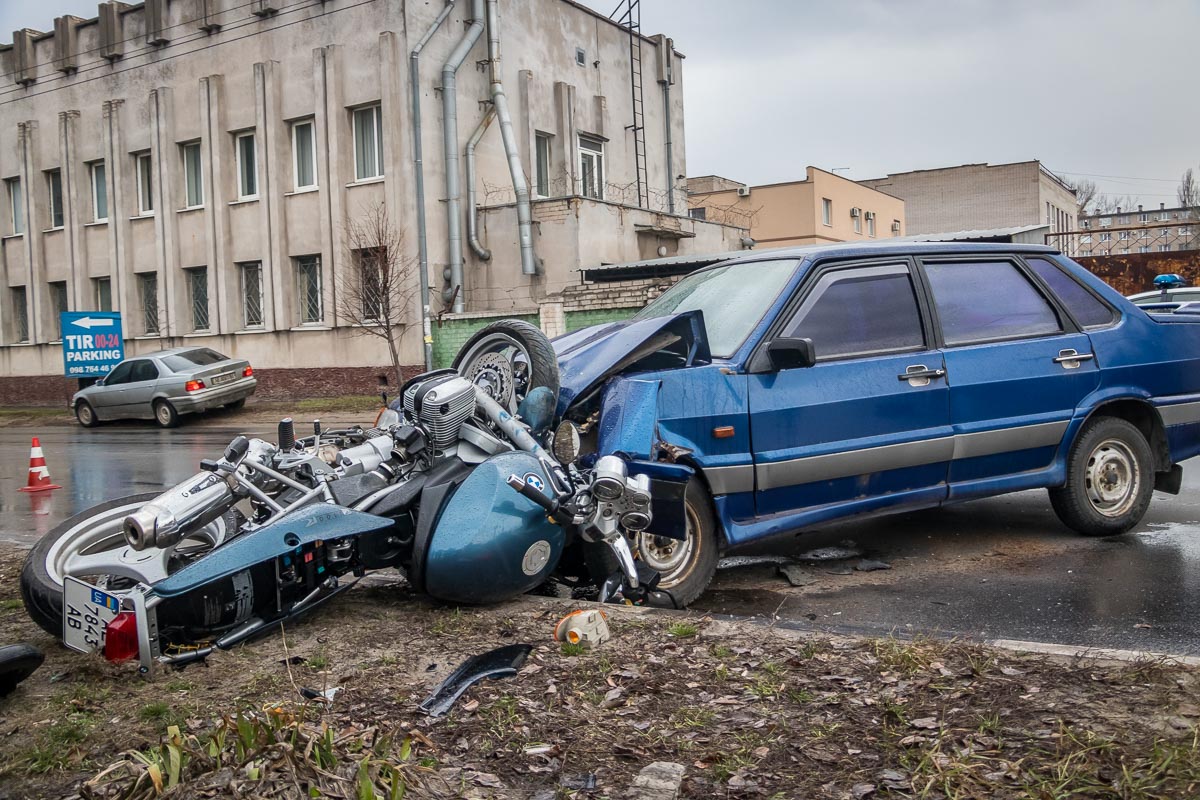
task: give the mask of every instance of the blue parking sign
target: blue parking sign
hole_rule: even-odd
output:
[[[102,377],[124,358],[124,351],[120,312],[61,312],[60,317],[63,347],[64,375],[70,378]]]

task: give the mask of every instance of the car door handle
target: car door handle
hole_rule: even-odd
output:
[[[907,381],[914,386],[922,386],[927,385],[931,379],[944,377],[946,373],[944,369],[929,369],[924,365],[913,365],[906,368],[906,372],[898,375],[899,381]]]
[[[1079,366],[1079,362],[1094,359],[1094,353],[1080,353],[1073,349],[1064,349],[1059,352],[1058,356],[1053,359],[1054,363],[1063,364],[1065,368],[1071,369]]]

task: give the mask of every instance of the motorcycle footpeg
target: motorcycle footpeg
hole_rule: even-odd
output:
[[[637,562],[639,585],[635,587],[628,587],[623,572],[617,571],[604,581],[601,587],[599,597],[600,602],[623,602],[639,606],[647,606],[663,608],[677,608],[677,604],[668,591],[656,589],[661,579],[661,574],[642,562]]]

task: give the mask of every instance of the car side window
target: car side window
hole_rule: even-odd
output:
[[[147,360],[133,361],[132,373],[130,379],[131,382],[138,382],[156,380],[159,376],[159,372],[153,361]]]
[[[924,348],[925,338],[912,278],[905,263],[836,270],[821,275],[784,330],[783,336],[812,339],[817,360],[823,360],[858,355],[871,355]]]
[[[1062,328],[1054,309],[1013,262],[1005,260],[992,261],[928,262],[924,264],[946,345],[953,346],[1015,338],[1042,336],[1061,332]]]
[[[123,362],[115,367],[104,379],[104,386],[110,386],[129,382],[132,369],[133,362]]]
[[[1051,289],[1082,328],[1099,328],[1111,324],[1115,318],[1115,313],[1111,308],[1081,285],[1060,266],[1045,258],[1026,258],[1028,265]]]

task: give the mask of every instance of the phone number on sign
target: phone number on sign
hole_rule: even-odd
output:
[[[108,371],[105,367],[96,365],[90,366],[74,366],[68,368],[68,375],[102,375]]]

